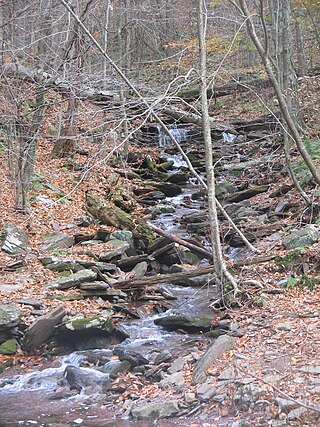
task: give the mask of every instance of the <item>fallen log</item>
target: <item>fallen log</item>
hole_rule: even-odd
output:
[[[113,288],[127,290],[144,287],[150,287],[155,285],[174,282],[178,280],[180,281],[187,278],[200,276],[206,274],[212,273],[214,269],[212,265],[203,267],[192,270],[185,272],[158,275],[145,277],[138,279],[131,279],[117,282],[113,286]]]
[[[196,124],[202,127],[202,117],[199,115],[181,110],[165,107],[159,106],[159,113],[165,114],[178,120],[183,123],[189,123]],[[210,126],[212,130],[223,132],[227,132],[237,134],[237,132],[233,126],[233,125],[219,121],[216,121],[210,118]]]
[[[154,225],[149,222],[147,222],[147,224],[153,231],[162,236],[174,242],[186,247],[192,251],[193,252],[207,259],[212,259],[212,252],[208,251],[205,249],[199,246],[193,244],[172,234],[166,232]]]
[[[240,93],[248,91],[254,89],[259,89],[269,87],[271,86],[269,79],[259,78],[247,80],[236,80],[220,86],[213,86],[207,90],[207,98],[216,98],[220,97],[227,96],[235,92]],[[191,101],[195,100],[200,97],[199,89],[189,89],[181,91],[177,95],[187,101]]]

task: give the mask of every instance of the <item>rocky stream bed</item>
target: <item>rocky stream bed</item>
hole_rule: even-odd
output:
[[[200,426],[253,425],[281,427],[297,418],[295,403],[278,395],[272,403],[278,408],[275,415],[265,410],[268,393],[267,385],[255,383],[254,378],[232,368],[223,357],[231,354],[237,339],[247,333],[232,312],[214,310],[208,305],[219,297],[219,284],[211,270],[204,191],[191,175],[173,147],[161,136],[162,153],[157,161],[148,155],[143,161],[132,155],[130,170],[117,169],[114,190],[103,196],[87,192],[87,215],[77,226],[77,232],[45,236],[39,261],[57,276],[46,287],[46,298],[41,301],[23,297],[11,304],[0,304],[0,353],[15,356],[16,352],[44,354],[47,361],[31,372],[20,373],[4,364],[0,366],[0,426],[21,425],[58,426],[185,426],[198,421]],[[239,136],[234,137],[227,134],[215,136],[214,151],[217,158],[217,196],[228,213],[249,239],[263,254],[258,256],[251,253],[221,215],[224,252],[234,267],[246,262],[254,264],[266,251],[271,260],[273,256],[271,248],[277,244],[288,250],[318,242],[319,230],[315,224],[318,212],[305,210],[300,216],[299,204],[291,194],[292,186],[287,183],[278,187],[277,181],[286,175],[275,126],[255,123],[250,129],[238,125]],[[8,223],[5,228],[2,250],[12,255],[13,261],[6,268],[14,270],[23,268],[23,255],[29,251],[27,238],[18,228]],[[194,131],[190,135],[183,129],[174,129],[198,173],[204,173],[204,153]],[[75,302],[91,298],[99,304],[99,312],[89,316],[81,313],[70,317],[62,301]],[[154,236],[152,224],[200,248],[190,249],[167,238]],[[295,212],[307,226],[285,232],[286,218]],[[98,219],[101,225],[95,235],[85,233],[85,226]],[[20,307],[29,307],[34,322],[23,322]],[[130,187],[120,189],[115,185],[119,176],[124,176],[131,181]],[[287,276],[274,285],[272,291],[282,293]],[[9,294],[18,284],[12,286],[0,285],[0,292]],[[223,408],[227,401],[234,411],[224,413]],[[257,297],[262,298],[268,293],[259,288]],[[64,251],[74,247],[78,250],[69,255]],[[141,137],[152,137],[152,129]],[[269,373],[263,377],[272,382]]]

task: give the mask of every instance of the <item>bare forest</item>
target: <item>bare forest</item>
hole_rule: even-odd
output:
[[[15,0],[1,0],[0,5],[0,345],[0,427],[36,424],[42,426],[227,427],[314,427],[320,422],[320,229],[320,0]]]

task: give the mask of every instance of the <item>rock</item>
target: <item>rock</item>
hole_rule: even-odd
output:
[[[147,271],[148,265],[149,264],[145,261],[142,262],[137,264],[136,265],[129,274],[128,273],[130,279],[136,278],[136,279],[144,277]]]
[[[231,194],[235,193],[237,190],[237,188],[233,183],[226,181],[219,183],[216,184],[215,189],[216,193],[216,197],[219,199],[223,199],[230,195]]]
[[[10,304],[0,304],[0,334],[1,336],[1,332],[9,330],[17,326],[20,322],[21,311],[18,309],[14,306]]]
[[[87,210],[93,217],[97,219],[103,224],[115,227],[122,230],[133,230],[134,226],[131,216],[120,208],[116,206],[111,202],[104,198],[100,198],[96,196],[91,192],[86,192],[86,198]]]
[[[44,266],[52,271],[58,272],[69,271],[75,273],[84,269],[84,267],[79,264],[76,260],[68,259],[61,259],[54,257],[45,257],[40,260],[41,262]]]
[[[189,174],[184,172],[177,172],[179,173],[170,174],[166,180],[166,182],[168,182],[176,184],[186,184],[189,179]]]
[[[241,385],[238,389],[235,395],[234,400],[235,405],[242,407],[249,407],[253,406],[256,401],[268,390],[265,386],[258,386],[254,384],[244,384],[246,385]]]
[[[299,406],[297,403],[292,400],[280,397],[275,398],[275,402],[278,406],[281,411],[287,412],[290,410]]]
[[[4,235],[5,235],[3,243],[1,246],[2,250],[11,255],[25,254],[29,249],[28,240],[24,232],[14,225],[10,223],[6,223],[4,227]]]
[[[196,398],[196,394],[193,392],[186,392],[184,398],[186,403],[190,404],[191,403],[195,402],[197,400]]]
[[[205,402],[209,400],[216,394],[217,394],[217,390],[214,383],[212,383],[206,382],[202,384],[197,388],[196,393],[198,398],[201,402]]]
[[[288,421],[292,421],[296,419],[301,417],[303,415],[308,412],[308,409],[303,407],[299,407],[299,408],[294,409],[289,412],[287,416]]]
[[[132,408],[131,413],[134,418],[150,420],[150,421],[174,416],[179,413],[179,405],[178,400],[167,400],[162,402],[139,404]]]
[[[311,224],[304,227],[304,228],[297,230],[293,230],[283,241],[283,246],[287,249],[294,249],[299,247],[310,246],[315,243],[319,240],[319,231],[316,225]]]
[[[83,350],[98,348],[106,348],[113,344],[117,344],[127,338],[129,336],[120,328],[113,327],[112,316],[107,314],[103,315],[90,317],[85,317],[81,315],[65,321],[57,329],[57,339],[73,348]]]
[[[38,318],[26,329],[22,343],[22,348],[27,351],[31,351],[33,349],[38,347],[52,336],[53,336],[55,331],[55,327],[61,322],[66,313],[63,307],[61,306]]]
[[[194,277],[190,277],[183,279],[173,280],[172,283],[176,285],[189,287],[201,287],[208,284],[213,284],[216,276],[213,274],[205,274],[200,276]]]
[[[16,353],[17,352],[18,344],[16,340],[15,339],[11,339],[6,341],[0,345],[0,354],[7,355],[12,355]]]
[[[14,285],[0,284],[0,292],[7,293],[14,292],[21,289],[22,287],[22,286],[18,284]]]
[[[233,193],[232,195],[227,197],[227,201],[230,202],[239,202],[253,197],[257,195],[268,191],[269,187],[268,185],[260,185],[262,186],[258,186],[250,188],[237,192]]]
[[[153,183],[151,184],[155,187],[160,191],[167,197],[174,197],[180,195],[182,192],[182,190],[180,186],[175,183],[171,182],[162,182],[160,183]]]
[[[53,234],[52,234],[44,236],[44,243],[40,248],[41,252],[44,252],[58,250],[63,250],[69,248],[74,245],[74,237],[64,233],[57,233]]]
[[[158,215],[170,213],[174,213],[175,212],[175,208],[171,205],[158,204],[157,206],[153,208],[150,214],[152,219],[155,219]]]
[[[220,375],[218,376],[218,380],[221,381],[228,381],[236,379],[238,376],[234,368],[230,367],[232,368],[228,368],[222,371]]]
[[[159,383],[159,387],[163,389],[172,389],[176,392],[181,392],[185,386],[185,381],[182,372],[176,372],[166,377],[162,380]]]
[[[320,366],[304,366],[300,368],[299,367],[299,372],[305,373],[308,374],[316,375],[320,375]]]
[[[279,323],[275,325],[276,329],[286,331],[290,331],[292,327],[291,324],[292,323],[286,322],[282,322],[284,323]]]
[[[127,349],[123,347],[116,347],[113,352],[114,355],[118,356],[120,361],[126,360],[130,363],[132,367],[138,366],[145,365],[149,363],[149,360],[145,358],[142,354],[137,351],[131,349]]]
[[[196,385],[202,382],[206,381],[206,372],[209,368],[216,360],[219,357],[225,352],[230,350],[234,347],[235,343],[235,339],[227,335],[223,335],[218,337],[214,343],[210,347],[206,352],[196,363],[193,374],[192,379],[192,384]]]
[[[158,165],[158,170],[162,171],[160,172],[165,172],[171,169],[172,169],[173,165],[174,165],[174,161],[172,160],[168,161],[166,161]]]
[[[102,261],[108,261],[127,252],[130,247],[129,243],[125,242],[127,241],[113,239],[108,241],[109,245],[111,245],[111,250],[105,253],[98,258]]]
[[[172,314],[174,315],[169,315],[159,318],[154,321],[155,324],[163,327],[168,330],[174,331],[175,330],[181,329],[192,332],[200,332],[200,331],[204,332],[210,329],[212,319],[204,316],[200,317],[190,315],[186,315],[180,314],[176,315]]]
[[[132,231],[126,230],[118,230],[109,234],[105,240],[106,241],[114,240],[118,240],[122,241],[127,242],[132,250],[134,247],[134,237]]]
[[[71,389],[76,389],[81,390],[89,387],[95,391],[100,390],[106,386],[106,384],[110,382],[109,376],[97,370],[90,369],[90,371],[76,366],[69,365],[66,368],[63,375],[69,384]]]
[[[171,374],[178,372],[183,370],[185,363],[185,359],[181,357],[177,359],[176,359],[172,365],[168,368],[168,373]]]
[[[58,289],[63,290],[78,286],[82,283],[96,280],[97,278],[97,273],[90,270],[83,270],[78,272],[54,281],[50,283],[50,284],[46,286],[46,289]]]
[[[101,273],[108,272],[114,272],[116,269],[116,265],[114,264],[95,261],[91,261],[80,259],[74,259],[51,257],[44,257],[39,260],[44,266],[53,271],[61,272],[64,271],[69,271],[76,272],[87,268],[96,267]]]
[[[116,379],[121,373],[126,373],[130,371],[132,367],[130,362],[128,360],[124,360],[114,365],[113,367],[109,372],[110,378]]]

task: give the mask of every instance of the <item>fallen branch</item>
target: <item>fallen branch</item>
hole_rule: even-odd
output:
[[[147,224],[153,231],[162,236],[189,249],[193,252],[202,256],[207,259],[212,259],[212,252],[208,251],[205,249],[199,246],[193,244],[170,233],[168,233],[156,226],[149,222],[147,222]]]

